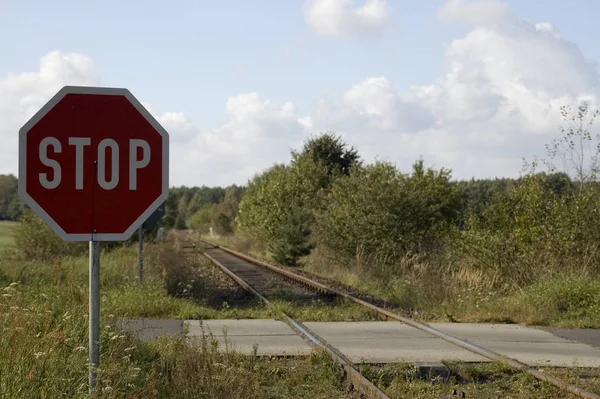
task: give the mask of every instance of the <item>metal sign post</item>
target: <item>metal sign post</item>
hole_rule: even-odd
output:
[[[89,333],[89,392],[92,393],[96,386],[96,370],[99,366],[100,350],[99,346],[100,342],[100,329],[99,327],[100,321],[100,262],[99,241],[90,241],[89,245]]]
[[[143,229],[141,226],[138,230],[139,248],[139,256],[138,260],[139,266],[139,277],[141,283],[143,280]]]

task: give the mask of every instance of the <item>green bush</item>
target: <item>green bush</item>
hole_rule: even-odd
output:
[[[215,215],[213,219],[214,229],[217,234],[222,235],[228,235],[233,232],[232,227],[232,223],[230,217],[224,213],[219,212]]]
[[[391,263],[408,253],[432,250],[440,244],[439,240],[456,218],[458,207],[458,193],[455,186],[449,183],[450,173],[443,169],[439,171],[424,170],[422,160],[414,165],[412,175],[401,174],[391,163],[380,162],[364,167],[354,168],[347,178],[338,179],[333,185],[328,198],[327,208],[319,217],[318,229],[319,237],[326,246],[349,258],[362,257],[369,257],[378,263]]]
[[[14,230],[14,235],[15,247],[19,255],[26,260],[35,260],[51,262],[58,258],[69,256],[77,256],[85,254],[88,249],[88,243],[77,243],[64,241],[40,218],[31,211],[27,211],[20,217],[20,222]]]
[[[307,140],[300,152],[292,151],[292,160],[290,165],[276,165],[251,180],[240,203],[237,218],[238,225],[243,232],[269,245],[277,262],[292,265],[297,263],[298,258],[309,253],[312,247],[310,242],[315,220],[315,214],[324,208],[326,195],[334,182],[347,176],[352,169],[360,165],[358,154],[354,148],[350,148],[337,136],[331,133],[327,133]]]
[[[567,274],[558,276],[555,278],[535,284],[526,290],[525,294],[538,308],[558,313],[577,311],[591,310],[595,309],[600,312],[600,281],[594,280],[587,278]]]
[[[209,232],[212,225],[212,221],[213,215],[218,205],[212,204],[204,204],[193,214],[189,220],[189,224],[191,228],[200,233],[205,234]]]
[[[273,260],[281,264],[292,266],[296,266],[300,258],[309,254],[314,246],[308,241],[312,231],[309,226],[310,215],[298,208],[293,208],[288,214],[289,219],[284,222],[277,231],[277,234],[270,244],[269,249],[272,254]]]
[[[302,182],[305,181],[292,168],[282,165],[277,165],[251,181],[240,205],[238,217],[239,227],[246,233],[268,244],[273,252],[275,261],[286,264],[296,264],[298,257],[306,254],[311,250],[308,243],[313,217],[308,205],[312,199]]]
[[[245,232],[254,237],[264,241],[269,242],[276,234],[276,230],[281,224],[285,216],[284,207],[292,205],[297,200],[290,186],[290,178],[289,168],[283,165],[276,165],[259,175],[255,176],[249,183],[245,194],[240,204],[238,218],[239,227]]]
[[[522,178],[518,185],[506,195],[497,197],[479,218],[472,215],[467,220],[467,227],[456,242],[456,257],[475,268],[494,276],[497,283],[524,286],[551,276],[556,272],[571,270],[583,273],[597,273],[600,260],[600,235],[596,226],[600,225],[600,196],[597,191],[590,189],[571,194],[558,192],[548,185],[546,175],[530,173]]]

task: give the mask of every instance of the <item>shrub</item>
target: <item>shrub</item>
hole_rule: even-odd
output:
[[[354,168],[347,178],[338,179],[334,184],[328,197],[327,209],[319,216],[318,228],[319,237],[325,245],[350,258],[361,256],[372,257],[378,263],[390,263],[410,252],[420,252],[432,249],[439,244],[438,240],[447,229],[456,216],[458,196],[455,186],[450,184],[448,171],[444,170],[436,171],[429,169],[425,171],[421,160],[413,166],[413,175],[403,175],[390,163],[380,162],[361,168]]]
[[[77,243],[64,241],[40,218],[31,211],[27,211],[20,217],[20,222],[15,229],[14,233],[15,247],[19,255],[26,260],[35,260],[51,262],[60,257],[73,256],[77,256],[85,254],[88,249],[88,243]]]
[[[497,198],[480,216],[468,218],[466,231],[461,234],[456,244],[456,257],[465,261],[473,267],[496,277],[497,284],[504,284],[524,286],[564,270],[574,270],[584,273],[590,272],[597,273],[600,260],[600,237],[595,226],[600,225],[600,195],[593,190],[586,190],[571,195],[559,194],[548,185],[544,174],[527,174],[508,195]]]
[[[359,157],[355,149],[346,145],[340,138],[332,133],[328,132],[317,137],[307,140],[300,152],[292,151],[292,160],[289,166],[281,164],[274,166],[251,180],[240,203],[237,219],[240,230],[268,244],[274,254],[274,259],[280,263],[295,265],[299,257],[309,254],[312,246],[309,242],[314,224],[315,214],[324,208],[326,195],[334,182],[348,175],[352,169],[360,165]]]
[[[218,214],[214,216],[213,221],[215,228],[215,232],[220,235],[228,235],[233,232],[232,225],[230,217],[223,213],[219,212]]]
[[[547,312],[555,312],[556,314],[573,311],[581,311],[591,309],[600,310],[600,282],[586,278],[568,274],[564,274],[543,282],[535,284],[526,290],[525,294],[539,309],[543,309]]]
[[[193,214],[189,220],[189,224],[191,228],[200,233],[205,234],[209,232],[212,225],[212,218],[215,211],[218,205],[212,204],[204,204]]]
[[[285,265],[296,266],[300,257],[309,255],[314,245],[308,242],[311,232],[309,225],[310,216],[298,208],[293,208],[288,214],[288,218],[277,230],[276,236],[272,241],[269,247],[274,261]]]

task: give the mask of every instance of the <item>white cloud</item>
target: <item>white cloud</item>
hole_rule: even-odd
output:
[[[507,4],[501,1],[495,0],[448,0],[443,6],[438,9],[438,18],[443,21],[459,21],[468,23],[477,26],[482,26],[497,25],[516,22],[516,17]]]
[[[440,128],[449,134],[445,139],[445,148],[453,148],[463,156],[452,166],[461,176],[516,174],[518,170],[515,166],[521,157],[530,157],[535,154],[544,155],[544,144],[557,136],[561,122],[559,109],[564,104],[577,104],[583,99],[589,100],[594,107],[599,107],[600,81],[595,64],[586,59],[576,45],[561,39],[557,29],[550,23],[533,24],[526,21],[519,21],[508,7],[497,1],[473,1],[449,0],[438,12],[447,19],[458,19],[472,23],[475,27],[465,38],[453,41],[447,50],[448,73],[431,86],[413,88],[413,92],[424,104],[432,109],[441,123]]]
[[[364,36],[375,35],[387,32],[393,28],[393,23],[387,0],[365,0],[362,6],[355,5],[353,0],[308,0],[304,6],[304,15],[306,23],[310,26],[315,33],[324,36]]]
[[[290,150],[300,145],[305,137],[305,127],[311,120],[298,117],[294,104],[290,102],[278,105],[262,99],[258,93],[247,93],[229,98],[226,104],[227,120],[221,127],[207,130],[194,129],[188,142],[184,140],[172,147],[171,159],[176,159],[172,164],[172,183],[176,185],[186,184],[191,185],[245,184],[248,178],[277,162],[287,162],[290,157]],[[189,127],[187,120],[180,120],[176,123],[166,124],[164,118],[158,117],[170,134],[188,131]]]
[[[343,94],[340,103],[322,100],[316,102],[313,123],[317,130],[331,129],[344,132],[344,137],[359,148],[370,159],[379,158],[394,161],[406,168],[421,154],[428,163],[453,168],[455,176],[462,178],[513,175],[519,174],[522,159],[544,154],[546,144],[559,135],[560,107],[567,104],[575,105],[584,99],[590,101],[595,109],[600,106],[600,81],[595,64],[586,59],[576,45],[561,39],[556,28],[548,23],[535,24],[519,20],[509,7],[498,1],[449,0],[438,12],[441,19],[469,22],[474,28],[463,38],[452,42],[446,50],[447,72],[431,85],[410,88],[409,93],[400,94],[393,90],[390,82],[382,77],[366,79]]]
[[[536,30],[543,32],[546,32],[553,35],[554,37],[559,38],[560,38],[560,33],[558,29],[552,24],[548,22],[545,22],[541,23],[536,23],[535,26]]]
[[[299,145],[302,141],[305,127],[311,120],[298,118],[293,102],[277,105],[263,99],[255,92],[229,98],[226,105],[227,121],[223,126],[202,132],[181,112],[156,112],[149,103],[142,103],[170,133],[171,184],[177,185],[245,183],[247,178],[276,162],[288,161],[290,149]],[[0,146],[2,153],[0,160],[0,174],[17,173],[18,165],[18,129],[61,88],[66,85],[98,85],[99,81],[91,58],[81,54],[66,54],[55,51],[40,58],[39,71],[9,74],[0,80]]]

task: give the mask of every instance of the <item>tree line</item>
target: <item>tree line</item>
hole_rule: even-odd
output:
[[[165,215],[159,223],[159,227],[181,229],[191,228],[203,233],[208,233],[211,226],[215,234],[228,235],[240,230],[237,221],[240,203],[248,186],[231,185],[227,187],[172,187],[166,203]],[[467,215],[471,213],[480,214],[494,197],[508,192],[518,183],[519,179],[504,178],[478,179],[450,182],[457,190],[459,199],[456,211],[461,225]],[[18,221],[26,207],[18,196],[18,179],[13,175],[0,175],[0,220]],[[257,184],[274,177],[281,172],[280,178],[287,180],[290,166],[277,165],[250,180],[249,185],[255,194]],[[563,174],[557,173],[550,176],[545,183],[558,192],[564,189],[565,182],[570,180]],[[274,187],[275,193],[264,193],[271,198],[264,198],[264,214],[270,214],[269,201],[275,201],[277,195],[282,196],[281,201],[287,201],[284,186]],[[305,145],[318,147],[328,140],[330,145],[335,142],[341,147],[345,146],[334,134],[328,133],[319,138],[310,141]],[[332,174],[324,180],[316,182],[318,188],[324,190],[333,182],[335,167],[326,173]],[[359,162],[357,158],[341,166],[343,173],[348,175],[353,162]],[[331,166],[336,163],[336,159],[330,159]],[[250,198],[245,202],[248,204],[255,199]],[[293,178],[287,184],[293,184]],[[422,161],[417,164],[422,168]]]
[[[231,185],[226,187],[172,187],[166,203],[165,217],[159,222],[159,227],[181,229],[191,228],[207,234],[211,226],[216,234],[223,235],[233,234],[238,228],[237,220],[239,205],[248,186]],[[495,179],[473,179],[465,181],[452,182],[457,188],[460,194],[460,205],[457,211],[462,219],[469,211],[480,212],[494,195],[506,192],[516,184],[517,180],[508,178],[499,178]],[[18,179],[13,175],[0,175],[0,220],[18,221],[26,207],[18,196]],[[287,169],[284,165],[277,165],[249,182],[250,187],[254,187],[259,180],[271,178],[279,171],[285,174]],[[327,133],[322,138],[310,141],[307,146],[319,147],[325,141],[329,141],[328,146],[337,141],[337,145],[345,146],[333,134]],[[321,189],[328,187],[335,178],[334,173],[336,169],[332,167],[326,180],[317,182]],[[343,174],[348,174],[353,162],[359,162],[358,158],[345,160],[340,167]],[[329,159],[330,165],[334,165],[338,160]],[[297,160],[294,164],[309,162]],[[300,157],[299,153],[294,157]],[[321,155],[327,157],[327,153]]]

